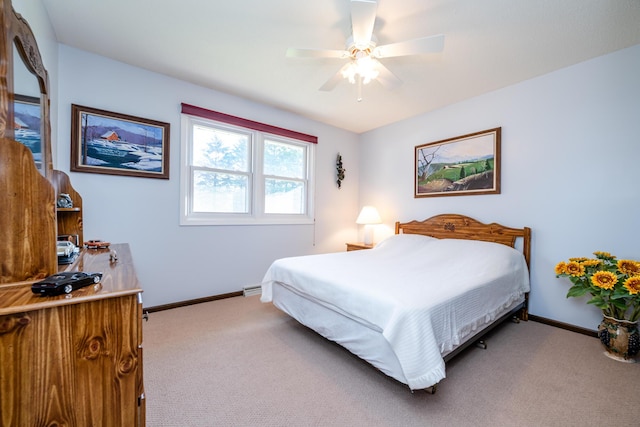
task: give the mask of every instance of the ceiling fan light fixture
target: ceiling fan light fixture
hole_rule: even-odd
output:
[[[343,78],[347,79],[351,84],[355,84],[357,80],[361,80],[362,84],[367,84],[378,77],[379,73],[377,69],[377,61],[373,58],[367,55],[356,59],[354,59],[341,71]]]
[[[306,49],[288,48],[287,57],[327,58],[348,59],[349,61],[345,64],[318,89],[322,91],[331,91],[344,79],[357,86],[359,102],[361,99],[362,85],[367,84],[372,80],[377,80],[385,89],[393,90],[403,82],[390,71],[380,60],[394,57],[442,52],[444,44],[444,35],[440,34],[378,46],[378,41],[373,32],[377,10],[377,0],[350,0],[351,8],[351,36],[346,40],[345,50],[323,49]]]

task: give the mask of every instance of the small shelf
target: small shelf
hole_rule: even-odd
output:
[[[72,207],[67,208],[61,207],[56,207],[57,231],[57,235],[73,235],[77,236],[77,241],[80,246],[84,242],[83,229],[83,213],[82,215],[83,201],[81,195],[74,189],[67,174],[58,170],[53,170],[51,181],[55,189],[56,195],[64,193],[69,195],[72,202]]]

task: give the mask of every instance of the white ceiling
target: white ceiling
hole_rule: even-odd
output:
[[[357,103],[355,86],[343,81],[331,93],[318,90],[346,61],[335,59],[285,58],[287,47],[333,49],[343,49],[350,32],[350,0],[93,0],[43,0],[59,42],[129,64],[262,103],[354,132],[360,133],[510,85],[595,57],[640,43],[640,0],[378,0],[378,10],[374,33],[380,45],[441,33],[446,36],[443,53],[381,60],[404,84],[397,89],[388,92],[377,82],[364,86],[363,101]]]

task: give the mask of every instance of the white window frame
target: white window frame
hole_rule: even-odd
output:
[[[180,203],[180,225],[257,225],[280,224],[314,224],[315,164],[315,156],[316,144],[245,127],[182,113],[181,121]],[[193,125],[198,125],[247,134],[251,135],[249,182],[248,187],[249,213],[214,213],[192,212],[193,191],[192,138]],[[270,178],[263,173],[263,156],[264,142],[264,140],[275,141],[299,146],[304,148],[306,153],[306,175],[303,181],[306,187],[305,213],[300,214],[270,214],[264,213],[265,188],[265,178]]]

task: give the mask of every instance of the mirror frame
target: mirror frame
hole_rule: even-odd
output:
[[[50,179],[53,173],[53,168],[51,144],[50,108],[49,93],[49,78],[48,73],[44,66],[42,59],[34,34],[26,20],[12,8],[11,0],[0,0],[2,4],[0,11],[0,24],[7,30],[0,32],[0,137],[15,139],[14,124],[14,104],[15,100],[14,85],[14,61],[19,59],[13,57],[14,45],[19,55],[20,59],[37,80],[40,92],[41,125],[40,129],[42,149],[42,167],[43,175]]]

